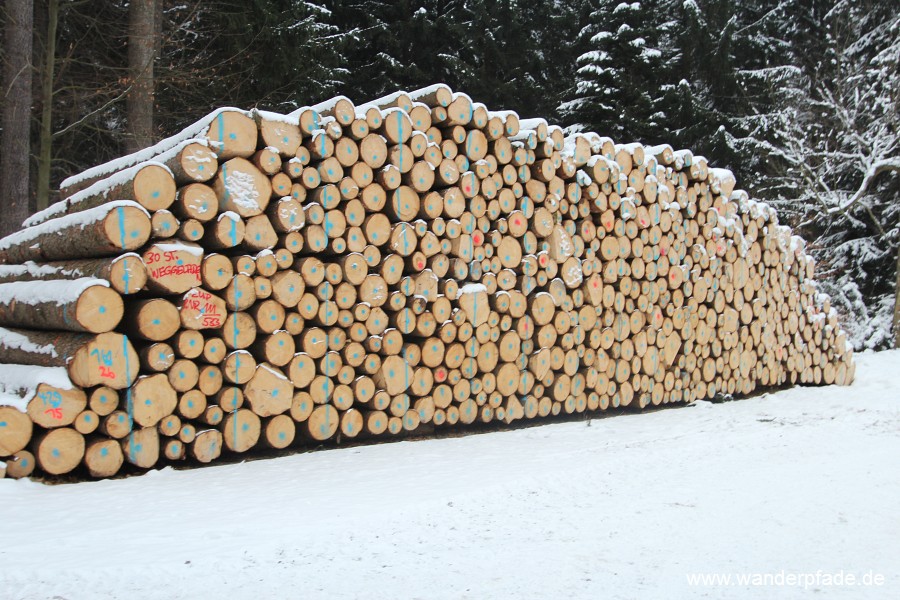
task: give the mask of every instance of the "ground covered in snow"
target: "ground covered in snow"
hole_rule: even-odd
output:
[[[858,356],[857,382],[850,388],[800,388],[719,405],[702,402],[690,407],[451,438],[348,448],[191,470],[165,470],[121,480],[49,486],[29,481],[0,480],[0,598],[162,598],[661,598],[900,598],[900,351]]]

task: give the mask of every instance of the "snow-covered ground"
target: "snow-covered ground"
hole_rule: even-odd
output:
[[[53,486],[0,479],[0,598],[193,598],[755,598],[900,598],[900,351],[858,356],[857,382],[850,388],[800,388],[720,405],[703,402],[691,407],[436,440],[381,444],[182,471],[168,469],[129,479]],[[693,577],[720,578],[718,585],[690,585]]]

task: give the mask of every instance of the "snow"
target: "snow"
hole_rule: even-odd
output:
[[[800,597],[889,599],[900,593],[900,524],[897,520],[900,386],[892,375],[900,365],[900,352],[859,355],[858,382],[851,387],[800,388],[724,404],[699,403],[690,407],[447,438],[352,447],[180,471],[166,469],[127,479],[49,486],[30,481],[0,480],[0,505],[5,506],[0,587],[9,598],[231,598],[235,600],[293,596],[308,598],[752,598],[791,599]],[[687,577],[752,574],[835,575],[842,571],[861,578],[869,573],[885,577],[881,586],[810,586],[690,585]]]
[[[59,306],[75,303],[86,289],[95,286],[109,287],[109,282],[104,280],[92,277],[85,277],[72,280],[53,280],[19,281],[4,283],[0,283],[0,305],[22,304],[33,305],[45,303],[54,303]]]
[[[480,283],[467,283],[459,288],[457,293],[459,297],[460,296],[465,294],[486,293],[487,289],[485,285]]]
[[[98,195],[107,196],[115,188],[134,180],[139,171],[149,166],[158,166],[166,170],[171,175],[171,171],[165,164],[155,161],[147,161],[126,169],[119,171],[64,199],[57,202],[45,209],[34,214],[23,222],[24,227],[33,226],[64,214],[71,209],[77,211],[77,205]],[[128,198],[112,198],[112,200],[125,200]]]
[[[115,209],[121,207],[133,207],[139,209],[149,218],[149,213],[136,202],[129,200],[120,200],[107,203],[84,211],[73,213],[48,220],[36,225],[30,226],[0,239],[0,250],[4,250],[16,245],[23,245],[45,234],[54,233],[72,227],[79,227],[83,228],[88,225],[99,221]]]
[[[203,256],[204,251],[203,247],[195,244],[189,244],[181,242],[164,242],[160,243],[157,243],[153,246],[160,252],[178,252],[182,251],[187,252],[195,256]]]
[[[448,85],[441,83],[437,83],[432,85],[412,91],[407,94],[411,100],[416,101],[424,97],[437,92],[442,89],[453,94]]]
[[[254,109],[253,112],[254,116],[258,116],[260,120],[282,123],[295,126],[299,126],[299,112],[296,112],[286,115],[269,111]]]
[[[55,358],[58,355],[53,345],[41,345],[34,343],[24,335],[15,331],[0,327],[0,347],[32,353],[45,354]]]
[[[212,122],[221,114],[227,112],[236,112],[251,116],[245,111],[230,107],[224,107],[216,110],[202,118],[175,135],[165,139],[150,147],[92,168],[63,180],[60,185],[61,189],[77,184],[88,179],[92,179],[109,175],[143,162],[151,160],[182,144],[186,146],[190,142],[208,144],[207,133]]]
[[[29,365],[9,364],[0,364],[0,406],[11,406],[22,412],[26,412],[28,401],[33,398],[39,385],[44,384],[66,390],[74,388],[65,367],[46,367]]]
[[[223,177],[225,189],[225,197],[233,204],[249,211],[260,210],[259,199],[259,191],[256,186],[253,174],[234,169],[227,172],[227,177]]]

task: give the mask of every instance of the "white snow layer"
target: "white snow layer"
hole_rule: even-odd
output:
[[[34,395],[38,386],[42,383],[62,389],[72,389],[73,385],[64,367],[49,367],[13,364],[0,364],[0,406],[11,406],[22,412],[26,411],[28,402]]]
[[[900,409],[899,352],[860,355],[856,383],[851,387],[798,388],[724,404],[700,403],[687,407],[439,439],[375,444],[177,471],[169,468],[126,479],[49,486],[26,480],[0,480],[0,506],[4,506],[0,582],[4,597],[21,599],[186,598],[412,598],[445,599],[516,598],[633,599],[640,598],[893,599],[900,596],[900,522],[897,518]],[[807,585],[740,585],[738,575],[811,575]],[[822,578],[841,574],[881,581],[881,585],[825,585]],[[731,577],[731,584],[690,581],[689,577]]]
[[[45,209],[34,214],[22,223],[26,227],[33,226],[64,214],[70,206],[76,205],[88,199],[97,195],[107,196],[110,191],[119,186],[133,180],[139,171],[148,166],[155,165],[163,168],[171,173],[170,169],[160,162],[148,161],[119,171],[104,179],[97,181],[90,186],[64,199],[57,202]],[[127,198],[112,198],[112,200],[127,200]]]
[[[44,303],[54,303],[58,305],[71,304],[77,301],[83,292],[90,287],[97,286],[109,287],[109,282],[104,280],[92,277],[84,277],[76,279],[21,281],[0,283],[0,305],[9,305],[14,303],[32,305]]]
[[[458,288],[458,295],[471,294],[479,293],[483,292],[486,293],[487,289],[485,285],[480,283],[468,283]]]
[[[0,250],[6,249],[16,245],[24,244],[35,239],[41,235],[61,231],[70,227],[83,227],[99,221],[118,207],[133,207],[140,210],[149,217],[149,213],[136,202],[129,200],[120,200],[111,202],[86,210],[54,218],[26,228],[0,239]]]
[[[207,132],[213,121],[221,114],[227,112],[236,112],[251,116],[247,111],[231,107],[223,107],[212,112],[173,136],[165,139],[150,147],[92,168],[63,180],[60,185],[61,189],[78,183],[85,180],[108,175],[137,164],[151,160],[163,154],[182,143],[186,144],[192,142],[207,143]]]

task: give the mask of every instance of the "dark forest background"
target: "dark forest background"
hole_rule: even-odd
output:
[[[883,348],[895,344],[900,236],[900,67],[900,1],[656,0],[625,2],[602,0],[454,0],[379,2],[363,0],[308,2],[293,0],[6,0],[1,15],[3,35],[3,166],[0,194],[7,231],[15,230],[25,215],[58,199],[54,191],[64,177],[169,136],[219,106],[256,107],[285,112],[341,94],[359,103],[393,91],[443,82],[494,109],[512,109],[524,117],[540,116],[573,130],[594,130],[619,142],[667,143],[706,156],[713,166],[732,169],[742,187],[778,208],[783,223],[791,225],[810,242],[824,291],[832,295],[857,347]]]

